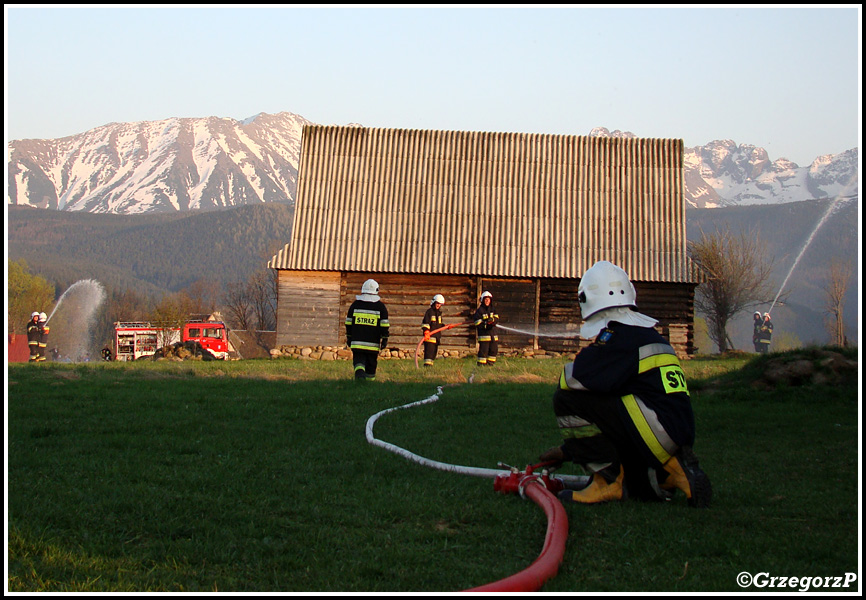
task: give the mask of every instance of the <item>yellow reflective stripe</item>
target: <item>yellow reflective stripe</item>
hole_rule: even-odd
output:
[[[573,428],[564,428],[560,430],[563,439],[580,439],[592,437],[603,434],[600,429],[596,424],[591,424],[583,427]]]
[[[560,378],[560,389],[567,390],[567,389],[574,390],[586,390],[587,388],[576,379],[569,374],[573,371],[573,363],[569,362],[563,367]]]
[[[379,344],[371,342],[353,341],[350,347],[352,349],[372,350],[379,351]]]
[[[639,364],[638,373],[644,373],[654,368],[674,365],[679,366],[679,362],[673,347],[665,343],[651,343],[643,346],[639,348]]]
[[[660,354],[641,359],[639,363],[638,373],[644,373],[652,369],[667,366],[679,366],[679,362],[676,355],[666,354]]]
[[[646,419],[638,404],[637,399],[632,395],[627,395],[622,397],[622,401],[632,421],[636,427],[644,442],[658,460],[663,464],[671,458],[671,454],[662,446]]]

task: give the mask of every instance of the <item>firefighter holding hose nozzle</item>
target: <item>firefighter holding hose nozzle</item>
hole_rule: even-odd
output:
[[[472,318],[476,329],[478,345],[478,351],[476,365],[481,366],[494,366],[497,360],[498,348],[498,335],[496,329],[499,317],[493,305],[492,292],[484,291],[481,296],[480,303]]]
[[[768,353],[771,342],[773,331],[773,326],[770,315],[767,311],[766,313],[764,313],[760,328],[757,335],[758,339],[758,353]]]
[[[543,453],[539,459],[560,464],[566,460],[582,465],[592,477],[583,489],[566,489],[558,494],[563,503],[594,503],[623,500],[629,497],[645,500],[669,499],[678,489],[684,493],[690,506],[707,507],[712,495],[710,480],[700,467],[692,449],[695,439],[695,422],[686,381],[674,349],[653,327],[657,321],[637,311],[635,288],[624,270],[608,261],[599,261],[587,270],[580,280],[578,295],[583,321],[580,337],[595,340],[565,366],[553,399],[554,411],[564,443]]]
[[[29,362],[38,362],[40,354],[39,351],[39,344],[42,338],[42,329],[39,322],[40,312],[33,312],[27,325],[27,333],[29,353]]]
[[[39,314],[39,326],[41,330],[41,335],[39,341],[39,354],[38,361],[44,361],[48,358],[46,356],[47,346],[47,340],[50,330],[47,324],[48,316],[44,311]]]
[[[439,345],[441,342],[441,332],[431,335],[431,332],[443,327],[443,322],[441,308],[445,303],[444,295],[436,294],[433,298],[429,307],[425,313],[422,322],[422,332],[424,336],[424,361],[423,363],[425,367],[432,367],[437,356]]]

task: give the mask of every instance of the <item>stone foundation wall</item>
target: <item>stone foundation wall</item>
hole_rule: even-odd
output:
[[[324,346],[293,346],[283,345],[269,351],[272,359],[291,358],[305,360],[352,360],[352,351],[344,346],[340,347]],[[526,348],[522,349],[509,349],[498,353],[498,357],[515,357],[545,359],[550,358],[556,358],[566,355],[559,352],[548,351],[537,349]],[[414,351],[398,349],[381,350],[379,355],[380,359],[414,359]],[[438,358],[459,358],[474,357],[476,352],[468,349],[452,350],[439,349]]]

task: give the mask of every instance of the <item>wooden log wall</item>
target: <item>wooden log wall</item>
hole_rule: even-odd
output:
[[[536,332],[538,328],[538,284],[537,280],[527,279],[481,279],[481,292],[490,291],[493,296],[493,303],[500,320],[501,325],[509,328],[527,332]],[[536,337],[531,335],[522,334],[499,327],[498,334],[500,347],[507,348],[537,348]]]
[[[422,336],[421,321],[434,295],[441,294],[447,299],[442,311],[445,324],[469,322],[478,305],[478,299],[482,291],[491,291],[501,324],[527,334],[499,329],[500,347],[504,349],[534,348],[560,352],[577,352],[583,344],[577,337],[581,323],[577,279],[494,279],[455,275],[435,275],[347,273],[279,270],[277,345],[316,345],[335,346],[345,344],[345,317],[364,281],[373,277],[380,285],[380,295],[389,310],[390,329],[389,348],[415,349]],[[635,286],[639,311],[659,321],[658,329],[670,342],[681,357],[694,354],[693,306],[694,302],[694,285],[684,283],[654,283],[636,282]],[[475,327],[463,326],[443,332],[442,348],[475,348]],[[558,337],[534,336],[530,332],[554,335]]]
[[[329,272],[278,270],[278,296],[276,345],[320,345],[337,346],[339,341],[340,312],[340,272]]]
[[[386,273],[374,274],[350,272],[343,274],[340,292],[340,312],[342,316],[340,332],[340,343],[345,343],[345,328],[343,324],[349,308],[359,294],[364,281],[371,278],[380,284],[380,297],[388,309],[390,326],[389,348],[414,349],[423,336],[421,323],[434,295],[442,293],[447,303],[441,308],[445,325],[466,322],[475,310],[476,285],[475,278],[466,276],[420,275]],[[475,348],[474,329],[467,327],[459,327],[443,332],[441,348]]]

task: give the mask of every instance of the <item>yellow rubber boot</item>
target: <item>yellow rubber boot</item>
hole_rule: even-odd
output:
[[[682,447],[675,456],[668,460],[663,466],[668,475],[666,479],[658,486],[664,490],[679,489],[687,496],[689,506],[702,508],[709,506],[712,494],[712,487],[708,477],[700,467],[697,459],[690,447]]]
[[[591,504],[604,502],[625,500],[627,496],[623,482],[624,476],[624,471],[620,465],[618,476],[614,481],[610,482],[598,472],[594,473],[590,482],[587,486],[579,490],[572,490],[568,489],[561,491],[558,495],[559,499],[565,503],[578,503]]]

